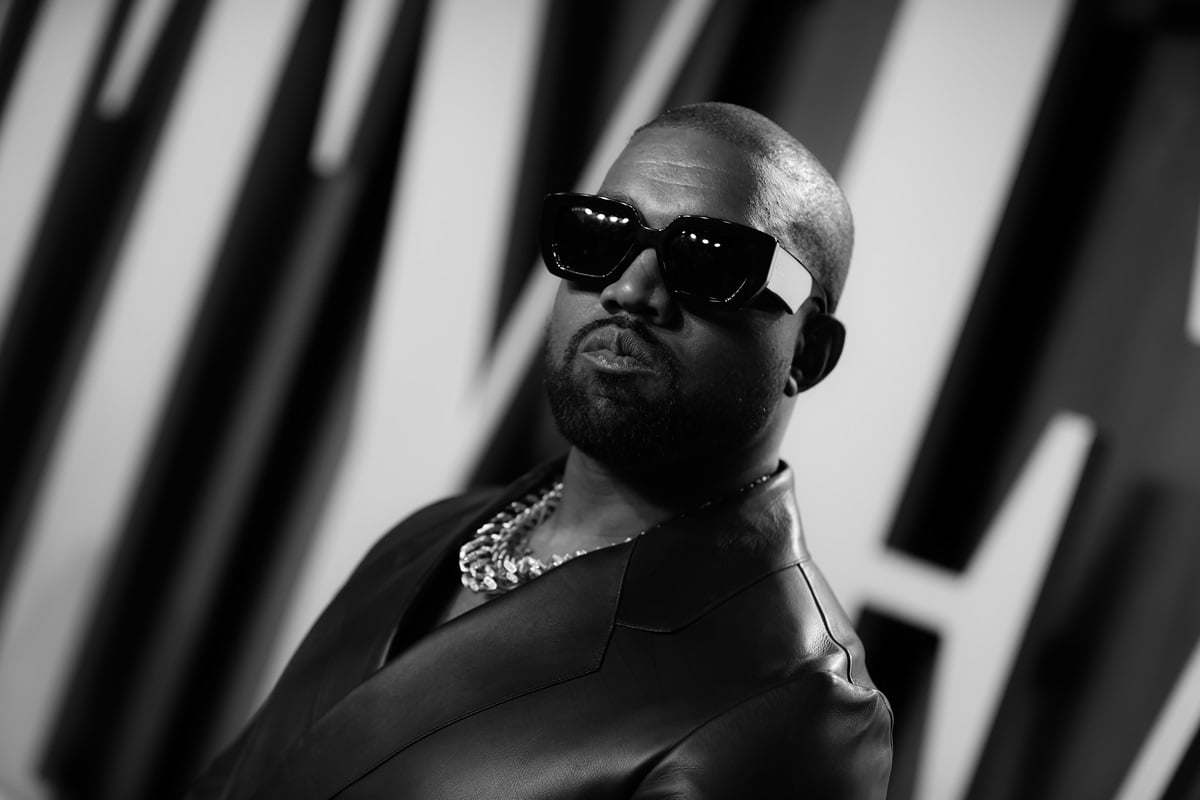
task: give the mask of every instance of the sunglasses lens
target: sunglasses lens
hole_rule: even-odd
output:
[[[561,269],[576,276],[601,278],[610,274],[631,248],[638,223],[628,211],[620,207],[582,201],[560,207],[555,214],[550,248]]]
[[[669,280],[674,290],[697,300],[722,304],[733,299],[750,278],[750,268],[761,259],[761,248],[731,226],[707,225],[698,221],[681,224],[677,233],[668,237],[662,246],[664,262],[669,271]]]
[[[663,230],[646,228],[635,210],[624,203],[595,195],[555,194],[545,198],[541,229],[541,246],[544,263],[553,275],[599,290],[615,279],[641,249],[656,249],[666,288],[682,299],[710,305],[738,308],[752,301],[766,285],[777,246],[771,235],[740,223],[703,216],[679,216]]]

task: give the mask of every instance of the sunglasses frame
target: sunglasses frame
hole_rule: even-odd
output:
[[[540,235],[541,250],[546,267],[553,275],[598,291],[614,281],[646,248],[654,250],[661,268],[664,283],[671,293],[686,302],[721,308],[743,308],[766,290],[770,290],[793,314],[809,296],[819,297],[823,311],[829,307],[824,289],[801,260],[787,250],[771,234],[743,224],[724,219],[699,215],[681,215],[660,230],[648,226],[638,209],[629,202],[596,194],[572,193],[551,193],[544,198]],[[722,299],[695,294],[674,285],[674,274],[686,269],[686,265],[675,265],[664,254],[663,244],[681,233],[681,228],[694,223],[717,227],[762,254],[743,266],[747,272],[741,284],[728,298]],[[555,251],[556,215],[581,203],[616,205],[636,223],[628,249],[606,273],[599,275],[577,272],[562,262]]]

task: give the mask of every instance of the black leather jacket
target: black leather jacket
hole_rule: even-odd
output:
[[[861,644],[804,546],[789,468],[737,498],[671,522],[632,542],[584,555],[427,633],[387,661],[392,632],[427,586],[456,579],[456,547],[507,501],[540,482],[551,464],[499,492],[474,493],[429,506],[397,526],[374,547],[312,629],[249,727],[195,784],[191,798],[318,800],[404,798],[884,798],[891,764],[891,710],[868,676]]]

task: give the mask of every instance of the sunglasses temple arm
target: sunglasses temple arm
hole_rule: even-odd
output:
[[[814,281],[812,276],[802,262],[781,246],[776,244],[765,287],[780,297],[787,306],[791,313],[795,313],[812,292]]]

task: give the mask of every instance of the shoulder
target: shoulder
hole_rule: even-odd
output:
[[[650,771],[635,796],[641,800],[653,798],[711,798],[804,796],[838,798],[885,798],[891,764],[892,712],[884,696],[875,688],[854,683],[834,672],[804,672],[767,688],[714,715],[685,736]]]

